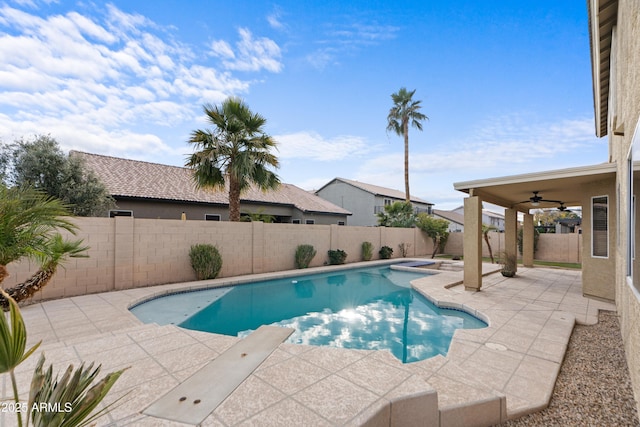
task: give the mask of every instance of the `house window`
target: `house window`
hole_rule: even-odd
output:
[[[218,214],[205,214],[205,218],[204,216],[205,221],[221,221],[221,216]]]
[[[338,223],[336,223],[340,226],[344,226],[345,225],[345,221],[338,221]]]
[[[109,213],[109,217],[111,218],[119,216],[129,217],[133,217],[133,211],[131,210],[110,210]]]
[[[599,196],[591,198],[592,218],[592,257],[608,258],[608,196]]]
[[[387,206],[392,204],[392,200],[390,199],[384,199],[384,206]]]
[[[299,219],[292,219],[292,224],[301,224],[301,220]]]
[[[305,224],[315,224],[315,220],[313,219],[306,219],[305,222]]]

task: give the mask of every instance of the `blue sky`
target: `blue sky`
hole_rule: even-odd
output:
[[[434,202],[439,210],[459,207],[464,195],[453,190],[454,182],[598,163],[607,160],[607,142],[595,138],[586,4],[583,0],[452,1],[233,1],[114,1],[109,3],[78,1],[0,0],[0,141],[7,142],[37,134],[51,134],[65,151],[70,149],[182,166],[191,148],[186,142],[192,130],[207,128],[201,105],[220,102],[230,95],[239,96],[267,119],[267,132],[279,142],[280,180],[309,190],[319,188],[336,176],[403,190],[403,139],[386,131],[386,116],[392,104],[390,95],[403,86],[416,91],[414,98],[422,101],[423,111],[429,118],[422,131],[410,131],[410,179],[412,195]]]

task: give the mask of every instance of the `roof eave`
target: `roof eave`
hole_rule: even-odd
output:
[[[618,0],[587,0],[591,54],[594,111],[596,132],[597,137],[607,136],[608,131],[608,109],[609,95],[610,61],[613,28],[617,20]]]

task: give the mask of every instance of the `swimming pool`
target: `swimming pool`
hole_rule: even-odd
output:
[[[189,329],[243,337],[264,324],[292,327],[297,331],[287,340],[292,343],[372,350],[390,350],[395,357],[405,363],[421,360],[440,354],[446,354],[455,329],[487,327],[484,322],[465,312],[437,307],[411,288],[410,281],[423,277],[430,272],[410,272],[393,270],[388,266],[345,270],[265,281],[242,285],[169,295],[145,302],[130,309],[142,321],[163,324],[171,323]]]

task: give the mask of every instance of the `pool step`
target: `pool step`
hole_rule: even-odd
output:
[[[144,410],[144,414],[173,421],[189,424],[198,425],[244,381],[275,349],[293,333],[294,329],[263,325],[244,339],[235,344]]]
[[[506,396],[501,392],[494,389],[473,379],[476,375],[458,364],[442,356],[436,357],[412,364],[415,372],[424,380],[430,384],[437,392],[440,417],[440,427],[485,425],[497,425],[507,420]]]

